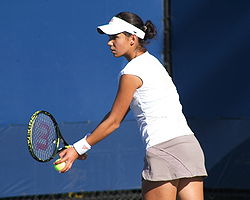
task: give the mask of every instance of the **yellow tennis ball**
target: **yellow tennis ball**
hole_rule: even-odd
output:
[[[58,171],[60,171],[65,167],[66,163],[64,162],[58,164],[54,164],[54,169]],[[60,160],[61,159],[57,159],[56,162]]]

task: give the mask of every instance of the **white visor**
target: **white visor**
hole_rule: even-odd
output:
[[[105,25],[98,26],[97,28],[98,32],[102,34],[113,35],[124,32],[128,32],[129,33],[137,36],[142,39],[144,39],[145,34],[142,30],[127,22],[117,17],[113,17],[109,23]]]

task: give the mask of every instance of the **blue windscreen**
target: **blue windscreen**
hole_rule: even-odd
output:
[[[163,60],[163,1],[138,0],[134,1],[98,0],[87,1],[83,0],[55,0],[51,1],[43,0],[36,1],[32,0],[0,0],[0,7],[0,141],[0,147],[1,159],[0,176],[4,183],[0,185],[0,197],[85,191],[95,191],[140,188],[140,172],[143,165],[143,156],[142,145],[135,121],[131,115],[127,117],[122,127],[108,139],[99,144],[90,152],[88,161],[77,162],[68,174],[59,174],[52,168],[52,161],[48,163],[39,163],[32,159],[28,151],[26,141],[27,124],[32,113],[42,109],[51,112],[57,120],[64,136],[70,144],[81,138],[85,134],[93,129],[110,109],[117,89],[118,74],[127,61],[123,58],[114,58],[107,45],[108,37],[97,33],[96,29],[98,25],[106,24],[112,17],[122,11],[128,11],[136,13],[145,21],[151,19],[158,29],[158,36],[148,47],[151,53]]]
[[[209,176],[205,181],[205,187],[211,188],[244,189],[249,189],[250,185],[247,177],[250,177],[249,168],[249,152],[248,148],[250,144],[249,132],[250,116],[250,83],[249,79],[250,69],[249,65],[250,39],[250,1],[246,0],[233,1],[219,0],[205,0],[201,1],[193,0],[188,1],[174,0],[171,4],[170,12],[171,16],[171,50],[173,79],[177,87],[183,107],[183,111],[188,119],[189,123],[199,140],[204,150],[206,159],[206,164]]]

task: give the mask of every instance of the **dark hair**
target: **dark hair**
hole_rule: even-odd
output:
[[[144,39],[139,38],[139,42],[142,47],[144,47],[148,42],[148,40],[153,38],[156,36],[157,32],[156,28],[153,23],[149,20],[146,21],[144,25],[144,23],[141,18],[137,15],[133,13],[129,12],[121,12],[115,16],[117,17],[124,20],[140,29],[144,32],[145,32],[145,36]]]

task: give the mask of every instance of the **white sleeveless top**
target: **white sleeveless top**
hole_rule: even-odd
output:
[[[138,77],[142,80],[143,84],[140,88],[138,88],[134,94],[130,107],[134,114],[138,123],[139,129],[144,143],[147,148],[174,138],[179,136],[188,135],[193,133],[187,124],[186,120],[182,112],[182,108],[176,88],[167,72],[161,63],[153,56],[147,52],[135,58],[128,63],[120,73],[120,76],[127,74],[134,75]]]

